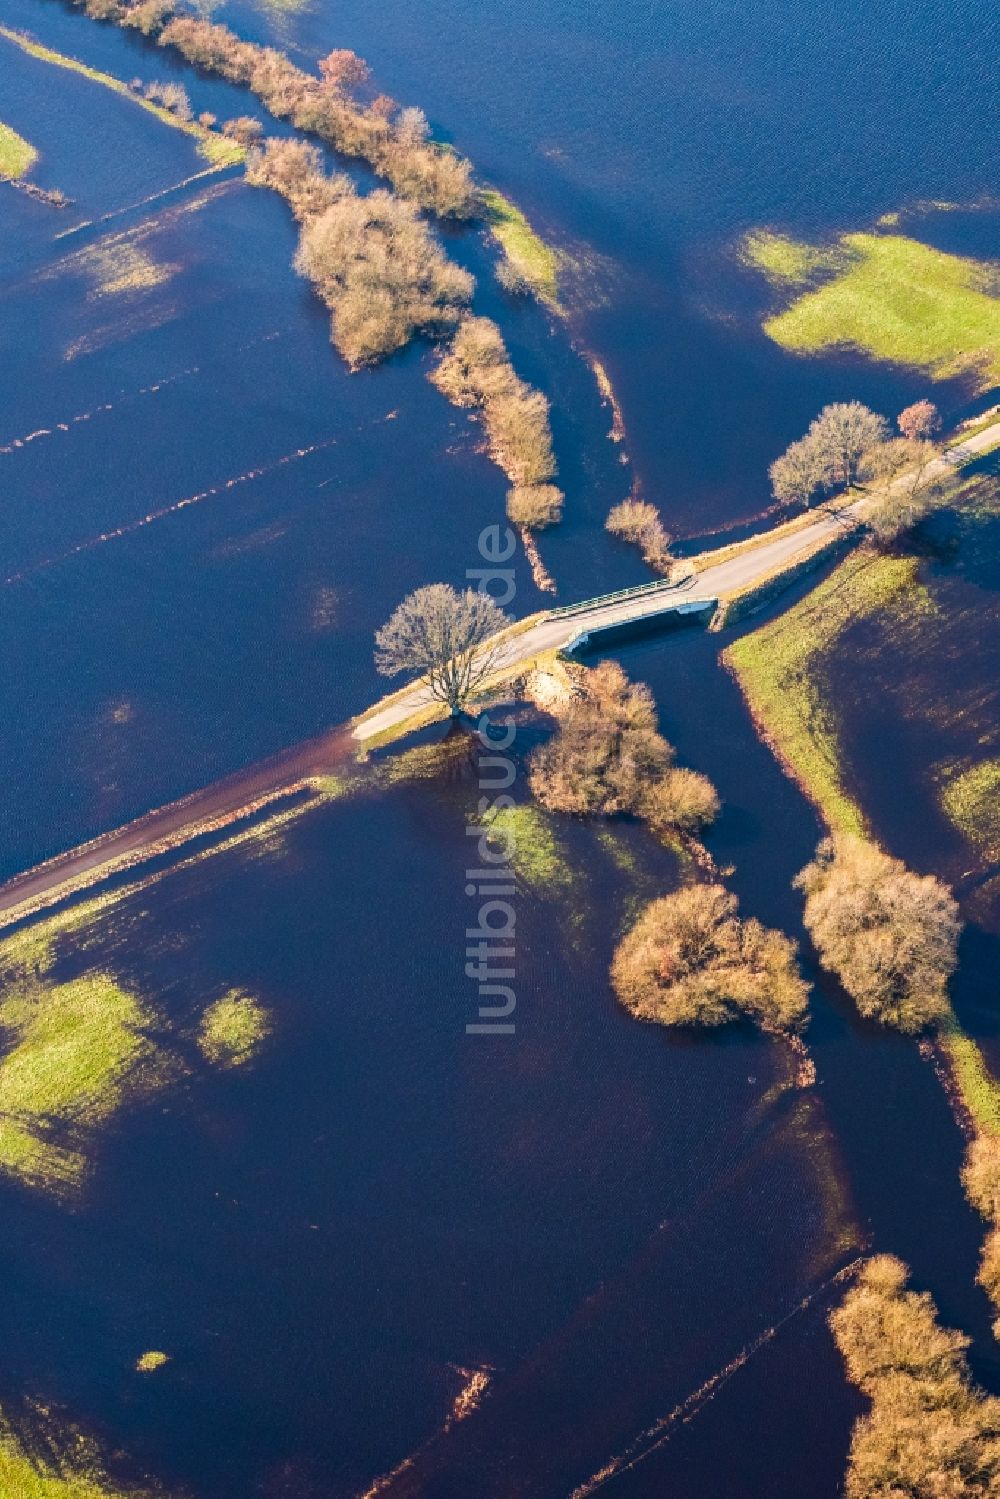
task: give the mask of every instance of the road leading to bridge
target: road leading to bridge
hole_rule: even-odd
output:
[[[342,765],[365,743],[403,724],[433,701],[425,685],[417,684],[365,713],[350,726],[333,729],[39,865],[0,886],[0,927],[9,925],[66,897],[222,827],[230,826],[281,797],[308,788],[310,780]],[[804,524],[784,525],[740,545],[688,559],[696,575],[693,582],[632,590],[540,616],[536,623],[512,635],[497,654],[496,671],[510,670],[546,652],[567,647],[580,633],[604,628],[724,599],[789,568],[863,520],[864,500],[836,511],[826,509]],[[944,476],[1000,444],[1000,420],[953,448],[927,468],[927,476]]]

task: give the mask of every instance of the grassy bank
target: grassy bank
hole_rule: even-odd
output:
[[[38,154],[33,146],[10,127],[0,121],[0,181],[16,181],[28,171],[38,159]]]
[[[1000,380],[1000,266],[942,252],[911,238],[896,234],[851,233],[842,236],[833,246],[818,247],[770,233],[749,235],[743,246],[744,259],[786,292],[801,291],[792,303],[763,322],[766,334],[787,350],[808,354],[838,347],[851,347],[877,360],[905,364],[925,371],[935,380],[969,373],[983,390]]]
[[[488,223],[493,235],[503,250],[506,262],[516,278],[532,290],[541,300],[554,308],[558,308],[558,288],[559,256],[535,231],[524,214],[516,205],[495,189],[486,189],[482,195]]]
[[[880,612],[920,611],[929,617],[934,608],[925,589],[918,583],[916,558],[881,556],[863,549],[845,560],[819,587],[783,615],[742,638],[727,649],[723,658],[737,679],[761,733],[813,801],[831,830],[867,835],[864,813],[843,785],[836,713],[824,695],[822,677],[823,661],[849,627]],[[934,1038],[947,1090],[963,1126],[978,1149],[985,1142],[1000,1141],[1000,1090],[977,1043],[964,1032],[950,1005],[934,1026]],[[941,793],[943,809],[970,839],[990,848],[1000,836],[995,797],[1000,785],[1000,762],[989,759],[945,780]],[[1000,1285],[993,1271],[995,1228],[986,1242],[981,1280],[1000,1311]]]
[[[824,698],[817,675],[823,659],[851,625],[910,596],[911,606],[926,607],[926,595],[916,582],[917,563],[914,558],[879,556],[863,549],[846,559],[816,589],[789,610],[736,641],[725,650],[722,659],[735,676],[759,729],[780,759],[821,812],[831,829],[864,834],[865,820],[861,809],[845,790],[842,779],[836,714]]]
[[[219,167],[231,165],[244,160],[246,153],[244,147],[193,120],[186,120],[175,113],[133,91],[126,82],[34,41],[25,35],[4,26],[0,26],[0,36],[18,47],[33,58],[76,73],[128,99],[134,104],[157,117],[161,122],[184,133],[196,141],[199,154],[213,165]]]

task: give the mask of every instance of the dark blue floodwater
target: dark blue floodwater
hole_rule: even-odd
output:
[[[518,1033],[512,1044],[464,1035],[472,993],[463,971],[465,820],[477,791],[470,772],[445,786],[421,784],[329,808],[294,825],[281,856],[223,855],[155,885],[65,969],[104,964],[183,1026],[206,994],[243,984],[274,1010],[275,1035],[246,1074],[192,1080],[119,1118],[104,1138],[89,1193],[73,1211],[4,1187],[1,1403],[54,1400],[138,1469],[200,1499],[348,1499],[421,1448],[385,1492],[397,1499],[565,1499],[614,1459],[641,1458],[598,1491],[603,1495],[832,1499],[857,1406],[825,1329],[826,1277],[864,1241],[905,1256],[951,1322],[974,1334],[977,1373],[996,1378],[985,1299],[973,1284],[980,1229],[959,1193],[960,1141],[935,1078],[911,1045],[860,1025],[833,985],[818,981],[812,1035],[820,1087],[762,1106],[780,1058],[754,1033],[681,1041],[630,1021],[611,1000],[606,963],[635,903],[677,880],[675,861],[634,828],[623,833],[631,873],[586,828],[559,826],[576,882],[558,897],[525,884],[518,897]],[[155,198],[203,167],[191,143],[124,101],[0,45],[0,114],[43,151],[35,179],[76,199],[63,213],[1,188],[1,645],[8,709],[0,723],[0,869],[7,874],[351,714],[377,694],[371,635],[406,591],[433,578],[462,581],[482,527],[502,519],[505,487],[468,425],[424,380],[429,352],[417,347],[378,371],[349,377],[330,348],[325,314],[289,268],[295,232],[283,204],[227,175]],[[814,236],[859,226],[917,199],[974,200],[996,188],[995,16],[985,7],[844,6],[830,16],[794,0],[760,10],[689,4],[343,4],[286,10],[225,6],[220,17],[307,60],[341,44],[368,56],[380,87],[426,108],[434,124],[587,267],[569,328],[489,290],[489,258],[475,230],[448,239],[481,280],[477,306],[500,318],[519,369],[549,394],[568,511],[542,549],[564,600],[644,578],[641,564],[600,530],[607,508],[636,482],[676,530],[694,535],[755,515],[767,502],[765,466],[826,399],[858,395],[890,413],[924,389],[923,379],[843,357],[801,362],[773,347],[756,328],[765,293],[735,265],[735,241],[761,222]],[[649,681],[683,760],[710,773],[726,805],[710,844],[748,912],[801,937],[790,881],[820,834],[816,818],[755,738],[713,638],[684,633],[624,653],[627,670]],[[42,0],[1,0],[2,19],[123,78],[182,79],[199,110],[258,113],[248,95],[197,75],[142,41]],[[997,255],[994,214],[928,219],[926,236],[957,251]],[[624,408],[630,468],[607,439],[608,419],[571,337],[606,362]],[[781,1328],[659,1446],[647,1433],[776,1325]],[[491,1394],[475,1415],[441,1432],[469,1368],[488,1370]],[[893,848],[928,868],[928,848],[903,809],[889,829]],[[130,1366],[150,1346],[171,1352],[169,1368],[139,1383]],[[518,559],[518,614],[544,603]],[[971,401],[956,384],[937,393],[951,415]],[[993,961],[971,938],[970,983]],[[897,733],[887,707],[876,740]]]

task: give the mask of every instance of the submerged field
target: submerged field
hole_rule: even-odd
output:
[[[936,381],[964,375],[978,388],[986,391],[1000,380],[1000,261],[980,261],[946,253],[910,237],[883,232],[845,234],[825,247],[771,233],[750,234],[742,247],[746,261],[764,273],[791,300],[788,306],[766,318],[763,331],[783,348],[805,355],[838,348],[856,349],[874,359],[912,366]]]
[[[997,1375],[986,1300],[974,1282],[982,1230],[958,1184],[962,1140],[934,1074],[912,1043],[865,1025],[809,952],[793,880],[829,819],[870,830],[925,868],[938,856],[971,913],[984,910],[995,853],[994,525],[984,498],[975,515],[945,519],[918,556],[851,559],[788,614],[746,631],[732,649],[759,716],[813,800],[803,797],[756,738],[734,682],[717,668],[719,637],[682,629],[624,650],[628,672],[648,681],[681,764],[709,772],[724,802],[707,850],[666,846],[629,816],[598,822],[547,811],[528,798],[526,755],[554,729],[542,713],[515,708],[513,805],[488,816],[475,744],[432,727],[413,750],[317,778],[317,795],[147,868],[129,885],[0,939],[0,1343],[0,1486],[25,1499],[117,1499],[146,1491],[200,1499],[585,1497],[829,1499],[840,1491],[858,1400],[823,1320],[869,1246],[904,1255],[951,1324],[976,1336],[977,1378]],[[431,345],[419,341],[377,370],[350,375],[330,346],[327,313],[291,268],[297,231],[284,202],[246,187],[214,124],[187,129],[143,98],[142,87],[182,81],[195,116],[257,115],[269,133],[287,133],[246,90],[203,75],[166,50],[58,4],[4,0],[4,24],[38,43],[1,38],[0,112],[39,153],[31,178],[74,199],[69,215],[4,187],[3,602],[0,642],[9,670],[1,860],[5,876],[351,716],[379,693],[371,636],[407,591],[436,578],[460,585],[505,511],[506,481],[482,452],[483,430],[430,386]],[[941,374],[986,378],[981,329],[992,337],[994,247],[976,224],[935,248],[893,226],[828,248],[807,153],[839,151],[838,98],[858,96],[815,24],[815,7],[734,14],[723,36],[706,11],[679,9],[669,36],[644,0],[562,14],[451,4],[329,7],[239,0],[216,17],[312,66],[334,46],[370,55],[373,90],[426,106],[432,134],[470,152],[495,191],[486,224],[434,227],[449,255],[477,275],[476,310],[499,323],[517,370],[548,397],[567,517],[541,545],[562,603],[649,578],[645,564],[605,536],[607,510],[631,491],[656,501],[670,530],[705,533],[767,505],[767,464],[826,401],[859,395],[890,415]],[[800,942],[818,1087],[801,1086],[784,1048],[747,1025],[707,1034],[638,1023],[614,997],[607,976],[615,946],[648,902],[715,871],[752,917]],[[970,197],[991,160],[970,155],[989,123],[954,15],[940,64],[950,91],[928,154],[882,137],[832,175],[823,214],[856,225],[907,193]],[[470,863],[485,821],[512,843],[515,1035],[469,1035],[480,998],[470,967]],[[801,227],[755,246],[786,316],[785,343],[716,312],[738,234],[771,220]],[[957,993],[964,1086],[997,1123],[989,1033],[995,1006],[984,981],[977,1008]],[[832,67],[821,105],[787,109],[788,39]],[[520,548],[512,562],[517,616],[544,605]],[[904,28],[864,8],[883,70]],[[531,224],[601,267],[599,293]],[[962,379],[941,386],[948,420],[964,415]],[[607,370],[603,400],[571,340]],[[954,135],[957,95],[983,130]],[[375,180],[358,162],[340,162],[364,194]]]

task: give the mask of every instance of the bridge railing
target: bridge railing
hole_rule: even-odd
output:
[[[667,580],[657,581],[620,590],[573,604],[556,607],[549,611],[549,618],[557,618],[570,616],[634,598],[648,597],[682,590],[693,585],[695,578],[694,574],[679,583],[674,583]]]

